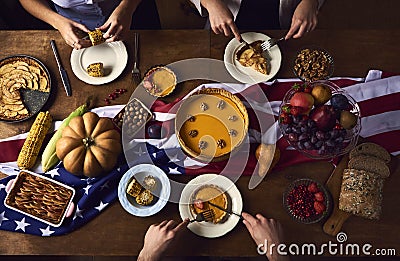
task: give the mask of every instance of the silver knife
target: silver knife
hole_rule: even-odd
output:
[[[209,200],[208,203],[209,204],[227,213],[231,215],[235,215],[239,217],[241,219],[243,219],[242,215],[229,210],[222,207],[216,204],[212,203]]]
[[[66,92],[67,96],[71,96],[71,88],[67,73],[65,69],[63,67],[60,60],[59,55],[57,50],[56,45],[54,40],[51,40],[50,43],[53,52],[56,60],[61,78],[64,88]]]

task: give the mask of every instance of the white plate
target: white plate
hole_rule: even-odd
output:
[[[70,59],[72,69],[74,74],[81,80],[89,84],[95,85],[99,85],[103,84],[108,83],[116,79],[123,71],[126,66],[128,60],[128,56],[126,48],[122,41],[116,41],[118,42],[103,43],[99,45],[93,46],[86,48],[77,50],[73,48]],[[86,71],[87,66],[91,64],[98,62],[102,62],[104,67],[104,77],[93,77],[88,75]]]
[[[149,164],[139,164],[129,169],[123,176],[120,181],[118,188],[118,194],[119,200],[124,209],[131,214],[135,216],[145,217],[150,216],[159,212],[166,204],[168,202],[171,190],[170,182],[166,174],[159,168],[153,165]],[[140,183],[142,184],[144,178],[149,175],[154,176],[157,181],[157,187],[153,194],[154,194],[158,197],[157,202],[152,205],[148,206],[142,206],[136,203],[135,198],[131,196],[126,193],[126,189],[129,183],[133,177]]]
[[[185,187],[182,192],[179,204],[179,209],[182,220],[188,218],[191,220],[195,218],[190,209],[190,200],[193,193],[201,186],[208,184],[216,185],[226,191],[232,202],[232,211],[236,213],[241,213],[243,205],[240,192],[232,181],[224,176],[213,174],[203,174],[191,180]],[[215,224],[207,222],[194,222],[189,224],[188,227],[191,231],[200,236],[211,238],[219,237],[224,235],[233,229],[239,221],[239,217],[235,215],[230,215],[224,223],[220,224]]]
[[[274,77],[280,69],[282,57],[281,52],[278,45],[276,45],[269,50],[269,52],[271,67],[270,73],[267,75],[260,73],[249,67],[245,67],[238,62],[236,58],[236,53],[246,44],[242,43],[239,43],[234,37],[227,45],[225,49],[224,58],[225,67],[232,76],[237,80],[243,83],[248,83],[253,84],[261,82],[266,81]],[[244,40],[249,43],[259,40],[267,40],[271,38],[267,35],[260,33],[252,32],[242,33],[241,35]]]

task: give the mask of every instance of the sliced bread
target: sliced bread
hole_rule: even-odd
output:
[[[351,169],[362,170],[366,171],[371,172],[383,178],[387,178],[390,174],[390,170],[386,163],[382,160],[379,158],[373,156],[369,156],[363,155],[361,154],[350,159],[348,166]]]
[[[357,146],[351,151],[349,156],[350,158],[351,159],[357,156],[362,155],[374,156],[382,160],[386,163],[389,163],[391,159],[391,156],[388,151],[379,145],[374,143],[368,142],[366,143],[362,143]]]

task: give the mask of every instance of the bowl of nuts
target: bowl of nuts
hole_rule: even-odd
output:
[[[314,180],[305,178],[296,180],[290,184],[284,193],[283,198],[283,204],[288,214],[296,221],[306,224],[310,224],[318,222],[325,218],[328,214],[330,210],[331,206],[331,200],[330,195],[323,185],[318,182]]]
[[[302,49],[298,52],[294,61],[294,72],[296,76],[305,82],[310,82],[320,80],[325,80],[329,79],[332,75],[334,70],[334,64],[332,56],[325,50],[317,47],[311,47]]]

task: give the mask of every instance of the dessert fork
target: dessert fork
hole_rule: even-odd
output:
[[[229,215],[233,215],[232,214],[237,216],[241,219],[243,219],[242,215],[239,214],[224,208],[220,206],[209,201],[208,200],[208,204],[209,204],[229,214]]]
[[[213,221],[214,215],[214,213],[212,209],[210,209],[203,211],[196,215],[195,219],[189,221],[189,223],[196,222],[209,221]]]
[[[139,35],[138,33],[134,33],[134,66],[132,70],[132,76],[135,83],[137,86],[141,81],[141,76],[140,71],[138,68],[138,63],[139,59],[138,57],[139,39]]]
[[[285,39],[285,37],[282,37],[278,39],[276,38],[271,38],[265,41],[261,44],[261,48],[263,51],[267,51],[268,50],[274,46],[279,42]]]

